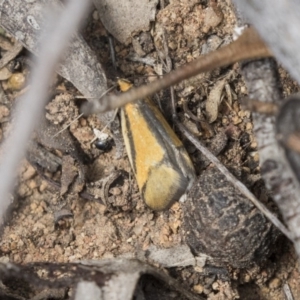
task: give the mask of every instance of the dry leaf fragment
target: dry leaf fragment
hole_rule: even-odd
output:
[[[220,105],[222,101],[222,93],[225,86],[225,85],[232,74],[232,72],[229,72],[225,77],[217,82],[211,90],[209,94],[208,98],[206,102],[206,113],[209,124],[210,123],[214,122],[217,118],[218,114],[218,110]]]

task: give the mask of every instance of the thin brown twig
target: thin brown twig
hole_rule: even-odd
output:
[[[236,41],[213,52],[203,56],[169,73],[163,77],[147,85],[144,85],[129,91],[118,96],[112,95],[105,97],[100,100],[87,103],[82,107],[83,112],[87,114],[94,113],[99,113],[111,110],[137,100],[139,99],[143,99],[161,90],[169,87],[202,72],[206,72],[216,68],[226,66],[242,60],[259,58],[272,56],[271,53],[257,34],[252,28],[247,28],[243,33]]]
[[[72,124],[83,116],[82,112],[81,114],[80,114],[75,118],[71,121],[64,127],[55,134],[51,137],[53,138],[57,136],[71,126]]]

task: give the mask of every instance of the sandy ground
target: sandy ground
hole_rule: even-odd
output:
[[[23,264],[39,261],[50,262],[70,262],[83,259],[113,258],[122,255],[134,256],[137,252],[149,250],[154,246],[160,249],[171,248],[181,244],[183,240],[181,233],[182,215],[180,204],[176,203],[166,212],[154,212],[147,208],[141,198],[125,151],[120,159],[116,159],[116,146],[112,141],[112,148],[106,152],[97,149],[92,141],[95,136],[93,128],[101,129],[105,126],[94,115],[74,121],[69,129],[89,159],[85,164],[86,180],[83,184],[75,180],[81,163],[64,151],[54,147],[48,151],[58,156],[63,167],[53,171],[39,172],[25,159],[19,173],[19,183],[15,192],[12,212],[2,234],[0,248],[2,259],[7,258],[13,262]],[[274,208],[267,191],[254,184],[260,181],[257,146],[252,130],[251,112],[242,110],[238,100],[248,94],[237,65],[200,75],[174,86],[178,113],[183,123],[205,143],[209,146],[217,133],[223,131],[228,133],[229,140],[225,150],[219,157],[224,164],[232,166],[242,174],[242,180],[258,194]],[[174,1],[159,12],[152,31],[136,35],[136,43],[125,46],[115,42],[117,62],[125,77],[137,81],[152,80],[165,68],[157,52],[162,45],[159,25],[164,29],[170,56],[174,68],[231,41],[236,21],[229,2],[224,0],[215,5],[214,1]],[[274,254],[261,266],[254,265],[242,270],[229,268],[231,281],[226,283],[214,276],[203,275],[191,267],[172,268],[167,271],[188,289],[211,299],[285,299],[282,288],[285,283],[289,284],[295,299],[300,299],[298,267],[292,245],[281,236],[274,247]],[[79,101],[72,97],[76,92],[67,82],[58,79],[59,88],[65,93],[60,93],[51,100],[46,109],[46,119],[61,128],[75,119],[78,114]],[[98,54],[104,66],[111,65],[109,47],[105,30],[100,23],[95,10],[83,34],[90,45]],[[205,128],[200,129],[199,123],[186,116],[190,113],[205,120],[205,104],[210,93],[225,76],[226,80],[222,94],[223,100],[219,107],[217,120]],[[2,87],[9,100],[0,102],[1,137],[5,135],[9,125],[10,109],[18,91],[8,86],[8,80],[2,80]],[[284,70],[279,69],[285,96],[298,91],[299,87],[289,77]],[[193,146],[180,135],[196,167],[197,174],[202,173],[201,164],[202,158]],[[169,91],[162,91],[155,96],[164,110],[170,103]],[[84,185],[89,197],[78,196]],[[27,67],[18,71],[27,76]],[[143,63],[141,56],[145,60],[154,64]],[[28,55],[22,51],[22,57]],[[70,170],[73,164],[75,170]]]

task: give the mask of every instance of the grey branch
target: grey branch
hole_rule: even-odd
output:
[[[30,136],[40,117],[47,98],[48,85],[52,77],[61,55],[67,46],[71,36],[79,25],[89,6],[89,1],[78,1],[74,0],[68,2],[65,9],[61,14],[58,19],[55,18],[51,23],[51,31],[43,41],[39,57],[36,68],[32,71],[31,87],[30,91],[21,99],[18,102],[14,116],[16,121],[11,134],[5,142],[2,148],[2,154],[0,166],[0,190],[2,195],[0,205],[0,220],[3,221],[3,218],[9,204],[8,196],[14,184],[16,171],[24,154]],[[5,0],[3,5],[9,5]],[[1,14],[1,19],[4,17]]]

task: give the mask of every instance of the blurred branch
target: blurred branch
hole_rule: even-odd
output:
[[[267,187],[272,193],[272,197],[278,206],[283,217],[291,233],[291,237],[295,247],[298,257],[300,257],[300,236],[299,232],[300,216],[300,202],[299,198],[300,188],[300,184],[293,169],[297,165],[294,161],[292,164],[288,161],[285,151],[278,142],[278,133],[276,129],[279,119],[283,112],[283,107],[281,107],[277,116],[268,115],[253,113],[254,130],[257,140],[260,159],[261,173]],[[300,17],[300,2],[296,0],[279,0],[271,2],[264,0],[252,0],[252,1],[240,0],[235,2],[239,10],[257,30],[280,62],[287,68],[291,75],[295,77],[300,83],[300,56],[299,49],[300,43],[298,30]],[[282,98],[277,70],[277,66],[273,60],[262,60],[244,63],[241,68],[244,79],[248,89],[249,97],[267,103],[279,105],[282,103]],[[281,126],[288,130],[288,125],[296,126],[296,122],[291,118],[292,114],[296,116],[297,107],[293,107],[292,111],[287,118],[287,123]]]
[[[299,50],[300,46],[299,32],[300,22],[300,2],[297,0],[278,0],[274,1],[262,0],[234,0],[235,4],[242,13],[256,29],[271,49],[275,56],[297,81],[300,83],[300,54]]]
[[[46,37],[42,41],[40,55],[37,61],[36,68],[32,71],[31,87],[27,95],[22,98],[18,102],[14,116],[15,122],[14,127],[10,135],[4,143],[2,150],[0,169],[0,189],[1,193],[0,212],[0,217],[1,223],[9,204],[9,193],[13,187],[15,179],[15,174],[26,149],[27,144],[31,134],[39,119],[42,113],[44,105],[47,99],[47,94],[50,82],[58,62],[72,35],[80,24],[81,20],[86,13],[89,6],[89,1],[72,0],[68,2],[64,10],[61,14],[58,19],[54,18],[49,27],[49,33],[42,36]]]

